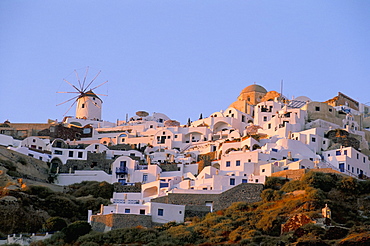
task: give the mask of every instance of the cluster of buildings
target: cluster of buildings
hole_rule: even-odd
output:
[[[66,185],[87,180],[104,181],[118,184],[111,200],[112,204],[101,208],[100,214],[92,216],[93,220],[108,214],[118,214],[150,216],[152,222],[161,223],[172,221],[182,222],[186,216],[197,211],[211,211],[222,207],[219,197],[226,197],[236,186],[245,187],[234,196],[244,200],[257,198],[246,191],[246,196],[240,195],[245,189],[260,190],[267,177],[285,170],[328,168],[358,178],[367,178],[370,174],[369,148],[370,134],[370,107],[360,103],[341,93],[326,102],[316,102],[305,96],[298,97],[290,100],[275,91],[268,91],[260,85],[254,84],[243,89],[236,101],[227,108],[183,125],[161,113],[150,114],[144,111],[138,111],[135,116],[114,123],[101,120],[102,101],[92,90],[79,96],[75,117],[65,117],[62,122],[50,121],[37,130],[23,132],[21,127],[6,121],[0,127],[0,144],[24,154],[50,163],[50,172],[55,175],[55,184]],[[17,140],[18,132],[25,134],[22,140]]]

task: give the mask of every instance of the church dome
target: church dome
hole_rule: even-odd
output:
[[[263,87],[259,85],[255,84],[251,84],[253,85],[250,85],[246,87],[242,90],[241,94],[246,93],[254,92],[267,93],[267,90]]]

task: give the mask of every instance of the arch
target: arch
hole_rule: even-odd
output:
[[[220,131],[225,128],[229,128],[229,124],[227,122],[223,121],[218,121],[215,125],[214,123],[213,129],[213,133],[216,133]]]
[[[150,187],[144,190],[143,195],[143,197],[148,197],[153,196],[158,194],[158,187],[156,186],[152,186],[154,187]]]
[[[260,149],[261,148],[258,144],[254,144],[252,148],[252,150]]]
[[[56,173],[57,169],[57,167],[61,167],[63,164],[61,160],[59,159],[61,158],[55,157],[50,161],[50,172],[52,173]]]
[[[237,149],[235,148],[230,148],[226,150],[225,153],[226,154],[227,154],[232,151],[237,151]]]

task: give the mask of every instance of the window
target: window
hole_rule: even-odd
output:
[[[265,172],[265,169],[262,169],[262,172]]]
[[[82,103],[81,108],[85,108],[85,104],[83,104]]]
[[[174,138],[177,138],[178,136],[179,135],[174,135]]]
[[[326,143],[325,139],[323,142],[324,146]]]
[[[332,108],[329,108],[329,112],[332,112]]]
[[[339,163],[339,168],[341,172],[344,172],[345,170],[344,163]]]
[[[75,153],[73,151],[69,151],[69,157],[73,157],[73,153]]]
[[[244,122],[245,122],[245,116],[243,114],[242,117],[241,121]]]
[[[63,152],[59,150],[55,150],[54,153],[56,155],[62,155],[63,153]]]
[[[153,125],[150,125],[150,128],[153,128]]]
[[[347,170],[351,171],[350,170],[350,165],[347,165]]]
[[[354,173],[354,167],[352,167],[352,173]]]
[[[230,185],[235,185],[235,178],[230,178]]]
[[[78,152],[78,158],[82,158],[83,156],[83,152]]]
[[[207,187],[204,187],[203,190],[207,190]]]
[[[99,145],[95,145],[95,149],[98,149]]]
[[[164,212],[164,210],[160,208],[158,210],[158,216],[163,216]]]
[[[148,174],[143,174],[142,182],[145,183],[147,182],[148,178]]]
[[[33,142],[36,142],[35,138],[34,140],[33,138]]]
[[[230,161],[226,161],[226,167],[230,167]]]
[[[246,179],[242,179],[242,183],[248,183],[248,180]]]
[[[336,151],[336,156],[337,156],[341,155],[341,151],[339,150]]]
[[[263,121],[267,121],[267,116],[264,116],[263,119]]]
[[[271,129],[271,123],[268,124],[268,129]]]
[[[163,123],[163,119],[159,119],[159,122],[162,123]]]
[[[363,157],[363,162],[366,163],[366,159],[367,158]]]
[[[312,142],[316,142],[316,138],[314,137],[312,137]]]
[[[27,154],[29,155],[27,156],[34,157],[34,155],[32,154]]]
[[[359,159],[359,154],[357,152],[357,159]]]
[[[125,211],[125,213],[130,213],[130,209],[126,208]]]
[[[145,209],[140,209],[140,212],[138,212],[142,215],[145,215]]]
[[[344,150],[344,155],[347,155],[347,150]]]
[[[316,106],[315,109],[315,111],[320,111],[320,107]]]
[[[251,159],[248,159],[248,162],[251,162]]]
[[[236,166],[240,166],[240,160],[237,160],[236,162]]]

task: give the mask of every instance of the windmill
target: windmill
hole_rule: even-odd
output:
[[[89,82],[87,82],[87,76],[89,71],[89,67],[87,67],[84,77],[82,81],[80,80],[78,72],[74,70],[78,84],[79,85],[75,85],[68,81],[67,79],[62,79],[71,86],[75,91],[59,91],[56,93],[64,93],[77,94],[77,95],[61,103],[57,104],[57,106],[73,101],[73,102],[63,116],[63,118],[76,103],[77,103],[76,109],[76,113],[75,118],[80,119],[84,119],[95,120],[99,121],[101,118],[102,100],[97,95],[104,96],[108,96],[103,94],[96,94],[92,91],[108,82],[106,81],[92,88],[90,87],[99,75],[100,75],[101,71],[99,71],[93,79]]]

